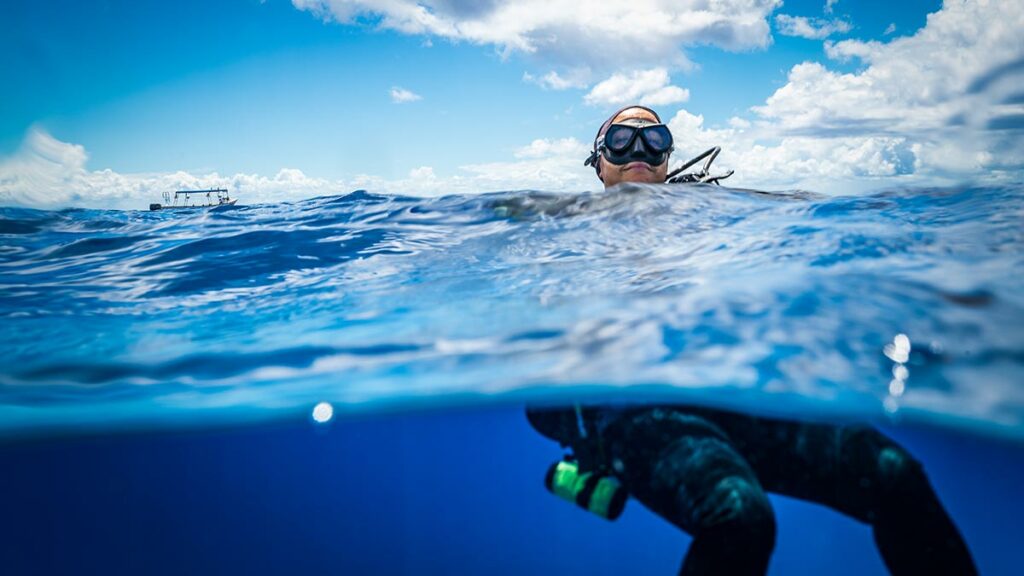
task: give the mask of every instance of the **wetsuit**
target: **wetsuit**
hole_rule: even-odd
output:
[[[773,492],[822,504],[871,525],[883,560],[893,575],[968,575],[977,573],[967,547],[937,498],[919,462],[889,438],[869,426],[841,426],[770,419],[704,408],[662,405],[630,408],[584,407],[578,412],[573,409],[528,408],[527,416],[534,428],[548,437],[573,448],[581,467],[602,468],[618,477],[630,494],[645,506],[694,537],[679,574],[764,575],[775,543],[775,518],[765,492]]]

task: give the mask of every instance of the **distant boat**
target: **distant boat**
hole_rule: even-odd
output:
[[[163,192],[164,204],[154,203],[149,206],[149,210],[208,208],[213,207],[234,205],[237,200],[229,197],[227,189],[209,189],[205,190],[180,190],[173,193],[173,201],[169,192]]]

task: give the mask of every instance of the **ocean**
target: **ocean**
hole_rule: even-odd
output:
[[[39,210],[0,207],[0,518],[0,565],[10,574],[289,574],[305,571],[345,574],[675,574],[690,538],[632,500],[613,523],[547,493],[543,474],[565,451],[531,429],[522,412],[525,404],[684,403],[774,417],[875,424],[919,458],[984,574],[1019,574],[1024,454],[1024,192],[1020,186],[891,189],[859,196],[745,190],[706,185],[635,186],[599,193],[510,192],[426,198],[355,193],[288,203],[179,211]],[[885,574],[868,527],[821,506],[773,495],[779,534],[770,574]]]

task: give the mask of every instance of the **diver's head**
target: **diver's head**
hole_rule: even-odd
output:
[[[642,106],[635,105],[621,109],[610,117],[601,127],[596,136],[593,151],[584,164],[594,166],[598,176],[607,188],[622,182],[664,183],[667,177],[669,157],[672,151],[673,140],[670,132],[653,110]]]

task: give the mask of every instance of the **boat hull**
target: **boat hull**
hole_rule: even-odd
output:
[[[238,199],[231,199],[227,201],[214,204],[188,205],[163,205],[156,203],[150,204],[149,208],[151,211],[162,210],[182,210],[191,209],[214,208],[224,206],[234,206]]]

